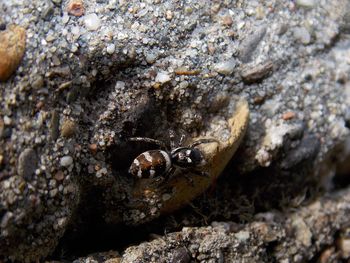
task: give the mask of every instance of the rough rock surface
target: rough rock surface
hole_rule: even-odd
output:
[[[11,24],[19,25],[26,30],[25,54],[16,71],[7,81],[0,84],[0,253],[3,260],[10,259],[33,261],[52,255],[55,260],[65,258],[66,242],[95,234],[96,225],[112,229],[144,224],[159,234],[165,229],[177,230],[187,226],[184,230],[154,242],[163,242],[163,251],[155,250],[150,242],[126,250],[123,260],[129,262],[154,250],[154,256],[146,257],[149,262],[158,258],[187,262],[192,259],[217,262],[228,257],[240,261],[238,257],[267,262],[272,258],[282,262],[315,259],[325,253],[336,260],[349,254],[347,231],[342,228],[347,212],[347,190],[336,193],[335,188],[344,188],[349,184],[347,160],[349,156],[350,86],[349,82],[350,64],[350,5],[347,0],[297,1],[180,1],[154,0],[140,1],[108,0],[79,1],[79,16],[68,13],[72,1],[59,0],[33,1],[0,1],[0,30]],[[238,152],[221,177],[209,190],[176,214],[158,219],[156,227],[147,222],[157,219],[161,214],[162,203],[155,205],[152,200],[139,200],[132,194],[136,181],[126,172],[134,157],[151,145],[133,145],[126,139],[133,136],[145,136],[162,140],[169,144],[168,130],[186,134],[189,142],[197,137],[216,136],[222,141],[228,140],[227,118],[242,99],[247,100],[250,111],[249,128]],[[261,211],[280,209],[285,222],[275,221],[275,216],[264,225],[255,215]],[[301,208],[293,214],[287,211],[311,201],[319,205]],[[211,227],[192,228],[199,225],[207,225],[214,221],[227,221]],[[109,244],[102,248],[120,249],[128,245]],[[243,247],[243,254],[236,254],[236,244]],[[81,256],[77,251],[68,251],[69,256]],[[144,240],[136,235],[130,244]],[[221,238],[216,247],[211,247],[215,238]],[[179,246],[172,243],[179,234]],[[240,231],[228,230],[233,226],[239,226]],[[258,231],[269,232],[259,238]],[[335,198],[320,197],[326,193]],[[88,252],[101,249],[97,245]]]

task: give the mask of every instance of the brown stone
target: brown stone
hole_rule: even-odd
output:
[[[16,70],[22,59],[24,54],[26,41],[26,34],[25,29],[17,25],[9,25],[6,30],[0,32],[0,81],[6,81],[12,74]]]
[[[75,122],[71,120],[67,119],[68,120],[65,120],[62,126],[61,131],[61,135],[66,138],[71,137],[75,134],[77,128]]]
[[[289,112],[285,112],[282,116],[283,120],[289,120],[294,118],[295,117],[295,113],[290,111]]]
[[[65,177],[64,173],[62,172],[64,171],[59,171],[61,170],[57,171],[55,175],[54,176],[55,180],[60,181],[62,181]]]
[[[96,154],[98,149],[97,144],[90,144],[88,147],[90,151],[92,154]]]
[[[75,16],[79,17],[83,15],[85,12],[85,10],[84,5],[82,0],[70,0],[68,3],[67,8],[67,12],[72,15]]]
[[[242,79],[245,84],[249,84],[256,83],[261,81],[265,78],[273,71],[274,65],[272,61],[268,61],[265,63],[252,67],[247,67],[247,66],[242,69],[241,74]]]

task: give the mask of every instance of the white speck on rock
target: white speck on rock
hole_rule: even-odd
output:
[[[115,51],[115,45],[113,44],[109,44],[106,49],[107,53],[109,54],[113,54]]]
[[[247,241],[250,237],[250,233],[247,231],[241,231],[237,233],[236,232],[235,236],[239,241],[243,242]]]
[[[168,73],[166,72],[159,72],[156,77],[155,80],[156,82],[163,83],[169,82],[171,79]]]
[[[3,119],[5,125],[11,125],[12,121],[10,117],[9,119],[9,117],[5,115]]]
[[[73,164],[73,158],[70,156],[65,156],[61,158],[60,161],[60,165],[64,167],[68,167]]]
[[[314,0],[296,0],[296,5],[299,6],[303,7],[310,8],[314,7],[315,5],[316,4]]]
[[[89,14],[84,17],[84,23],[87,29],[91,31],[94,31],[100,28],[101,22],[97,15],[94,13],[90,14]]]
[[[283,146],[285,137],[287,134],[292,135],[296,133],[300,130],[300,125],[278,124],[280,125],[271,125],[267,128],[265,137],[264,138],[262,147],[257,151],[255,158],[259,163],[262,167],[268,167],[271,163],[273,157],[273,153],[278,149]]]
[[[68,14],[65,12],[62,17],[62,22],[63,24],[67,24],[68,23],[70,18]]]
[[[301,43],[305,45],[309,44],[311,41],[311,37],[309,31],[304,27],[298,27],[294,29],[294,37]]]
[[[79,37],[80,33],[80,27],[79,26],[75,26],[71,28],[71,32],[75,37]]]
[[[125,82],[121,81],[117,81],[115,87],[116,90],[123,90],[124,89],[126,85]]]
[[[214,65],[214,70],[221,74],[228,75],[232,74],[233,71],[236,65],[235,60],[233,59],[229,59],[229,60],[221,62],[218,63]]]
[[[146,62],[150,64],[153,64],[157,59],[157,54],[153,52],[147,52],[145,55]]]

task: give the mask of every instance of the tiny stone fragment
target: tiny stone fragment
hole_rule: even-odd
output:
[[[106,50],[108,54],[113,54],[115,51],[115,45],[113,44],[111,44],[107,46]]]
[[[70,0],[67,6],[67,12],[71,15],[79,17],[83,15],[85,11],[84,5],[82,0]]]
[[[87,29],[91,31],[94,31],[100,28],[101,22],[97,15],[95,13],[91,13],[93,14],[86,15],[84,19],[84,23]]]
[[[340,237],[337,242],[340,249],[342,258],[344,259],[348,259],[350,256],[350,238],[348,237]]]
[[[290,111],[283,113],[282,117],[284,121],[285,120],[289,120],[294,118],[295,117],[295,113],[291,111]]]
[[[54,7],[52,2],[48,0],[46,2],[45,0],[45,5],[42,11],[41,16],[44,20],[48,21],[52,16],[54,13]]]
[[[169,82],[171,79],[168,73],[166,72],[159,72],[156,77],[155,80],[156,82],[163,83]]]
[[[314,7],[316,3],[315,4],[315,0],[296,0],[296,5],[301,7],[308,8],[312,8]]]
[[[97,146],[97,144],[90,144],[88,147],[90,151],[92,154],[96,154],[98,149]]]
[[[184,247],[179,247],[181,248],[177,248],[174,252],[173,257],[171,261],[173,263],[186,263],[190,262],[190,256],[186,248]]]
[[[241,72],[241,76],[243,80],[244,83],[249,84],[258,82],[262,80],[270,74],[273,70],[274,64],[270,61],[269,61],[265,63],[264,64],[253,67],[247,68],[243,68],[243,70]]]
[[[26,148],[19,156],[18,160],[18,164],[17,171],[19,175],[26,179],[30,179],[30,178],[33,174],[37,166],[38,159],[37,156],[36,152],[31,148]]]
[[[65,156],[61,158],[60,161],[60,165],[64,167],[68,167],[73,164],[73,158],[70,156]]]
[[[65,177],[63,171],[57,171],[54,176],[54,179],[58,181],[62,181],[64,178]]]
[[[261,27],[256,30],[250,35],[245,38],[242,43],[240,48],[239,55],[241,59],[241,61],[246,63],[250,61],[253,53],[255,51],[259,44],[261,42],[265,35],[267,30],[266,27]]]
[[[39,76],[36,77],[31,84],[31,86],[35,89],[39,89],[43,87],[44,85],[44,81],[43,77],[39,75]]]
[[[294,29],[294,36],[296,40],[305,45],[306,45],[310,44],[311,40],[311,36],[308,30],[304,27],[298,27]]]
[[[76,128],[76,123],[73,121],[68,119],[66,120],[65,120],[62,126],[61,130],[61,134],[62,136],[67,138],[71,137],[75,134],[77,127]]]
[[[17,68],[21,61],[24,54],[26,41],[26,34],[25,29],[17,25],[9,25],[6,30],[0,32],[0,81],[6,81],[12,74]]]
[[[236,65],[236,63],[234,59],[229,59],[229,60],[218,63],[214,66],[214,70],[221,74],[228,75],[232,74]]]

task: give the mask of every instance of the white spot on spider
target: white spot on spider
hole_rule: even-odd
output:
[[[189,156],[191,154],[191,150],[186,150],[186,156]]]
[[[138,167],[139,167],[139,163],[140,164],[138,160],[136,158],[133,162],[134,165]]]
[[[150,169],[150,177],[153,178],[155,174],[156,173],[154,169]]]
[[[140,167],[137,173],[137,177],[142,178],[142,171]]]
[[[187,158],[187,162],[189,163],[193,163],[192,162],[191,158]]]
[[[148,162],[152,163],[153,159],[149,152],[144,152],[143,154],[145,158]]]

